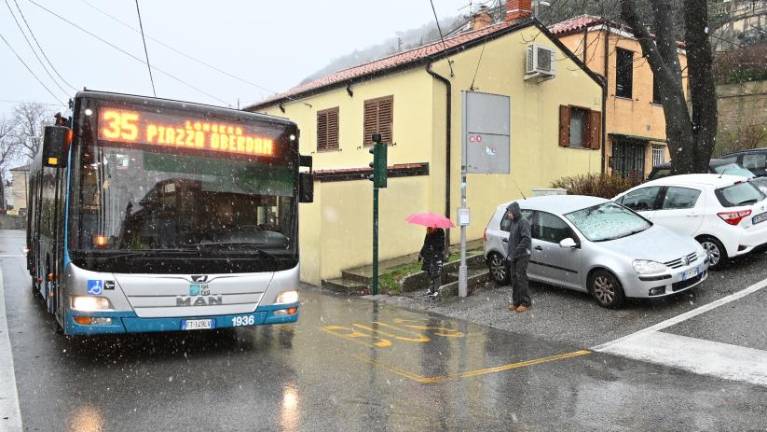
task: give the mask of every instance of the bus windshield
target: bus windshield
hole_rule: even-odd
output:
[[[71,249],[104,258],[141,255],[153,257],[188,259],[184,253],[225,261],[232,257],[248,258],[252,261],[273,262],[275,256],[296,255],[295,225],[296,209],[294,180],[290,164],[242,156],[232,157],[202,152],[188,152],[88,139],[92,134],[84,133],[77,154],[78,163],[74,171],[78,184],[73,190],[74,199]]]

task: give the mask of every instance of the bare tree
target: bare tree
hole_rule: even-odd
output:
[[[687,57],[687,73],[690,85],[690,100],[689,109],[684,93],[677,41],[675,35],[680,25],[674,17],[673,0],[656,0],[651,3],[652,26],[638,11],[636,0],[621,0],[621,17],[633,30],[652,69],[662,96],[662,104],[666,120],[666,133],[672,156],[672,169],[677,173],[706,172],[714,147],[717,128],[717,110],[715,86],[712,70],[712,55],[709,37],[707,0],[683,0],[683,24]]]
[[[14,160],[18,153],[18,143],[15,136],[16,124],[14,119],[8,119],[4,117],[0,117],[0,209],[6,209],[5,194],[5,174],[8,168],[8,164]]]
[[[44,126],[52,124],[53,115],[41,104],[32,102],[26,102],[16,106],[14,110],[14,121],[16,125],[14,134],[16,142],[23,156],[32,159],[37,153],[42,142]]]

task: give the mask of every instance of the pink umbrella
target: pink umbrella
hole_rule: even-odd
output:
[[[439,228],[450,228],[455,226],[450,219],[438,214],[430,212],[422,212],[409,215],[406,219],[407,222],[428,227]]]

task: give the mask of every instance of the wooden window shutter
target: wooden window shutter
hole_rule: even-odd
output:
[[[372,145],[372,134],[377,130],[378,114],[378,104],[376,100],[369,100],[364,102],[363,137],[363,142],[366,147]]]
[[[588,148],[598,150],[601,146],[601,112],[595,111],[589,111],[587,121],[587,140]]]
[[[376,132],[380,133],[383,142],[387,144],[391,144],[393,139],[393,96],[388,96],[380,98],[368,100],[364,102],[363,136],[363,142],[366,147],[372,145],[372,134]]]
[[[327,134],[328,128],[328,115],[327,111],[321,111],[317,113],[317,150],[320,151],[328,149],[328,138]]]
[[[570,106],[561,105],[559,108],[559,147],[569,147],[570,143]]]
[[[379,105],[379,131],[382,137],[382,142],[388,145],[393,144],[393,97],[389,96],[380,100]]]
[[[339,147],[339,107],[329,109],[317,112],[317,151],[330,150],[337,150]]]

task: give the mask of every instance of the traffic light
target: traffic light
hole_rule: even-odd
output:
[[[373,155],[373,161],[369,165],[372,170],[372,174],[368,177],[373,183],[376,188],[387,188],[387,148],[386,144],[382,143],[380,134],[373,134],[372,138],[373,144],[372,148],[368,151]]]

